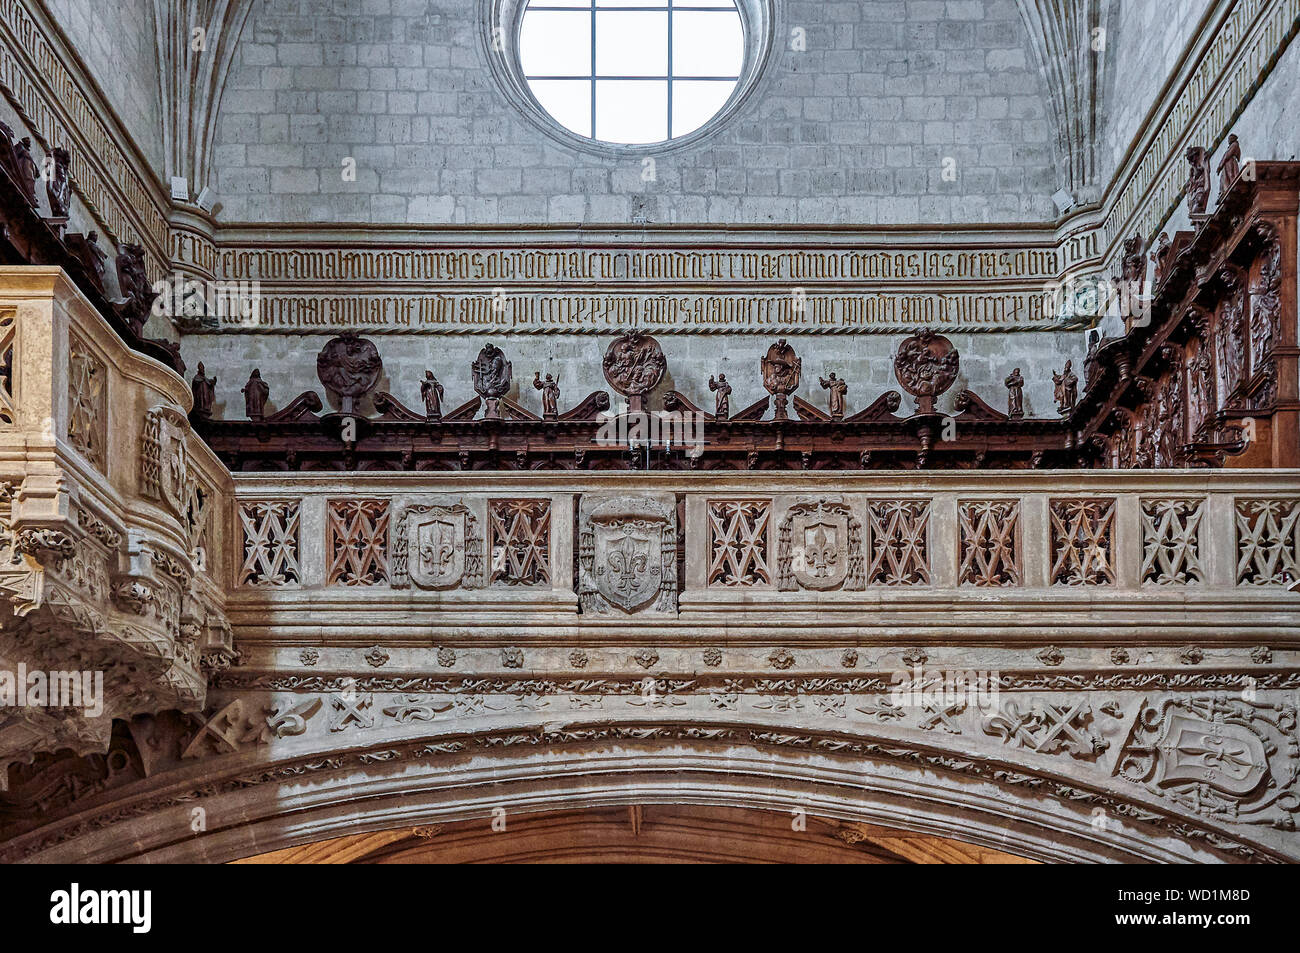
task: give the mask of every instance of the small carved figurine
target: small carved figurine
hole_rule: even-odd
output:
[[[420,383],[420,391],[426,407],[426,418],[430,421],[436,421],[441,420],[441,404],[444,393],[443,385],[436,379],[431,370],[426,370],[424,379]]]
[[[829,409],[831,418],[837,420],[844,418],[845,408],[845,397],[848,385],[845,380],[838,378],[833,371],[828,378],[819,378],[820,387],[829,390]]]
[[[149,284],[145,267],[143,246],[136,243],[122,243],[116,262],[119,290],[124,300],[119,309],[122,316],[137,335],[141,333],[157,295]]]
[[[1158,287],[1162,280],[1167,266],[1167,259],[1171,247],[1171,243],[1167,232],[1161,232],[1157,242],[1156,250],[1151,253],[1150,257],[1155,266],[1153,284]]]
[[[31,153],[31,142],[30,137],[25,137],[14,143],[13,147],[16,169],[19,175],[19,184],[27,200],[32,207],[37,208],[39,204],[37,196],[36,183],[40,173],[39,167]]]
[[[84,235],[79,233],[69,234],[64,241],[69,251],[81,264],[85,270],[90,281],[101,294],[105,292],[103,283],[104,273],[104,265],[108,254],[99,246],[97,232],[92,230]]]
[[[472,366],[473,385],[476,392],[485,402],[484,419],[500,419],[499,408],[499,399],[510,391],[512,376],[512,364],[505,357],[503,352],[493,344],[489,343],[484,345]]]
[[[1241,150],[1237,135],[1229,135],[1229,145],[1217,168],[1220,178],[1220,192],[1219,201],[1222,202],[1223,198],[1241,173]]]
[[[1124,241],[1124,249],[1122,259],[1122,278],[1128,285],[1128,292],[1135,296],[1141,296],[1145,289],[1146,263],[1144,255],[1144,241],[1139,233]]]
[[[1210,179],[1210,157],[1206,149],[1200,146],[1191,146],[1186,153],[1186,158],[1189,164],[1189,175],[1186,187],[1189,213],[1194,216],[1204,215],[1207,207],[1211,188]]]
[[[715,393],[715,420],[726,420],[729,416],[729,400],[732,389],[726,379],[725,374],[719,374],[716,379],[711,375],[709,379],[709,389]]]
[[[1077,401],[1077,388],[1078,380],[1077,376],[1072,370],[1072,362],[1067,359],[1063,372],[1059,374],[1053,373],[1053,380],[1055,385],[1054,394],[1058,407],[1058,412],[1064,415],[1072,411]]]
[[[211,378],[205,377],[205,368],[203,362],[198,362],[197,372],[192,382],[193,404],[193,411],[195,418],[203,420],[211,419],[215,397],[215,388],[216,380],[215,376]]]
[[[269,396],[269,385],[261,378],[259,369],[255,368],[252,372],[248,381],[241,391],[245,395],[246,414],[250,420],[263,420],[265,413],[265,406]]]
[[[1023,392],[1024,380],[1018,367],[1013,369],[1012,373],[1003,381],[1008,389],[1008,416],[1012,419],[1020,419],[1024,417],[1023,400]]]
[[[534,387],[542,392],[543,408],[543,417],[549,419],[554,419],[558,413],[558,403],[560,391],[558,383],[548,372],[543,382],[540,372],[535,372]]]
[[[51,165],[49,178],[46,188],[52,217],[63,220],[67,217],[71,200],[71,187],[69,171],[70,163],[70,154],[66,148],[56,147],[52,152],[49,161]]]

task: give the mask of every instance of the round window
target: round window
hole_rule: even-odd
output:
[[[494,49],[501,54],[509,47],[503,36],[515,36],[514,55],[501,58],[524,101],[559,138],[573,137],[590,142],[595,148],[660,144],[690,136],[734,108],[752,83],[767,52],[770,21],[765,5],[753,0],[529,0],[511,3],[496,8],[512,28],[495,28]]]

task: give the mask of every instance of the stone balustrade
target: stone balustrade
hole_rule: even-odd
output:
[[[10,763],[37,752],[68,748],[84,753],[107,750],[113,719],[171,708],[201,709],[206,695],[205,665],[229,663],[234,647],[222,612],[223,592],[218,583],[227,570],[208,518],[230,489],[229,474],[188,427],[189,387],[169,368],[128,348],[60,268],[0,267],[0,593],[0,668],[22,682],[22,673],[64,673],[86,690],[78,705],[50,690],[36,695],[30,685],[9,685],[23,697],[5,697],[0,729],[0,788]]]

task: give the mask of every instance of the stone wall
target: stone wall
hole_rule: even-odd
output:
[[[222,104],[216,154],[223,220],[449,223],[628,222],[640,214],[655,222],[823,223],[1040,221],[1051,217],[1055,175],[1051,132],[1042,92],[1015,0],[870,0],[852,3],[778,2],[774,55],[755,95],[715,136],[657,158],[655,182],[643,182],[641,156],[609,160],[558,145],[518,113],[496,86],[481,42],[478,5],[466,0],[382,0],[361,5],[336,3],[330,16],[305,0],[264,0],[249,18]],[[957,161],[957,182],[942,180],[942,160],[949,155]],[[788,49],[795,28],[806,31],[807,51]],[[356,182],[342,181],[344,158],[357,159]]]

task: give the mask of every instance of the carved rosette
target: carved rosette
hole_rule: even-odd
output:
[[[642,611],[675,612],[677,607],[676,532],[676,506],[672,496],[646,497],[584,498],[580,514],[579,597],[584,611],[604,614],[616,610],[629,614]]]
[[[448,505],[412,504],[402,509],[395,523],[392,564],[392,585],[396,588],[413,587],[430,590],[482,588],[484,575],[483,536],[474,512],[467,506],[460,502]]]
[[[903,389],[917,399],[917,413],[930,414],[935,413],[935,400],[953,386],[960,370],[959,354],[950,340],[927,328],[919,331],[902,342],[894,362],[895,375]]]

